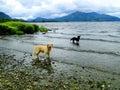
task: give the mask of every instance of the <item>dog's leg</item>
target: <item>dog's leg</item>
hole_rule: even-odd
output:
[[[48,57],[50,60],[50,52],[48,52]]]
[[[75,43],[74,40],[73,38],[73,43]]]
[[[76,41],[77,45],[79,42],[80,41]]]
[[[44,60],[46,60],[46,52],[44,52]]]
[[[39,52],[36,56],[36,59],[40,60],[38,59],[40,59],[39,56]]]
[[[34,55],[35,59],[39,60],[39,51],[35,51],[34,49],[33,53],[33,57]]]
[[[34,54],[35,59],[37,60],[41,59],[39,57],[39,54]]]

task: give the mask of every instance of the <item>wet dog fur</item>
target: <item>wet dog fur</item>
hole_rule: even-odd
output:
[[[50,53],[53,46],[53,44],[52,43],[48,43],[48,44],[44,46],[42,45],[38,45],[34,47],[33,56],[35,56],[37,60],[38,58],[39,60],[39,53],[44,53],[44,59],[45,61],[47,54],[50,59]]]
[[[71,39],[74,44],[76,44],[74,43],[78,44],[80,39],[80,36],[76,36],[78,37],[74,37],[70,39],[71,42]]]

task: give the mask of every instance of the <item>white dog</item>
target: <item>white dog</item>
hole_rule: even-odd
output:
[[[46,59],[46,56],[47,54],[50,59],[50,53],[53,46],[53,44],[52,43],[48,43],[46,46],[40,45],[34,47],[33,55],[38,59],[39,59],[39,54],[40,52],[44,53],[44,59]]]

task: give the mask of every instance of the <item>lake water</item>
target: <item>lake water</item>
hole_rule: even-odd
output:
[[[53,22],[49,23],[34,23],[40,26],[44,26],[52,30],[45,34],[43,34],[39,32],[31,35],[27,35],[17,36],[16,35],[10,36],[2,36],[0,40],[0,46],[1,48],[5,48],[17,51],[22,52],[32,53],[34,46],[37,45],[41,44],[44,45],[50,42],[51,42],[55,45],[54,46],[52,50],[51,57],[54,61],[62,62],[67,64],[71,64],[75,65],[84,66],[88,68],[95,69],[101,71],[108,72],[113,74],[120,75],[120,30],[120,22],[66,22]],[[81,35],[81,39],[79,43],[79,45],[76,45],[71,42],[70,43],[70,38],[80,35]]]

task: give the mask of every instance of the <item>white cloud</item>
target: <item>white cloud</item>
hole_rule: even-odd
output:
[[[25,18],[23,19],[38,17],[43,17],[50,18],[62,16],[67,15],[67,14],[75,11],[92,12],[96,12],[109,14],[111,15],[120,17],[120,0],[0,0],[0,11],[3,12],[4,12],[12,17],[17,18]]]

